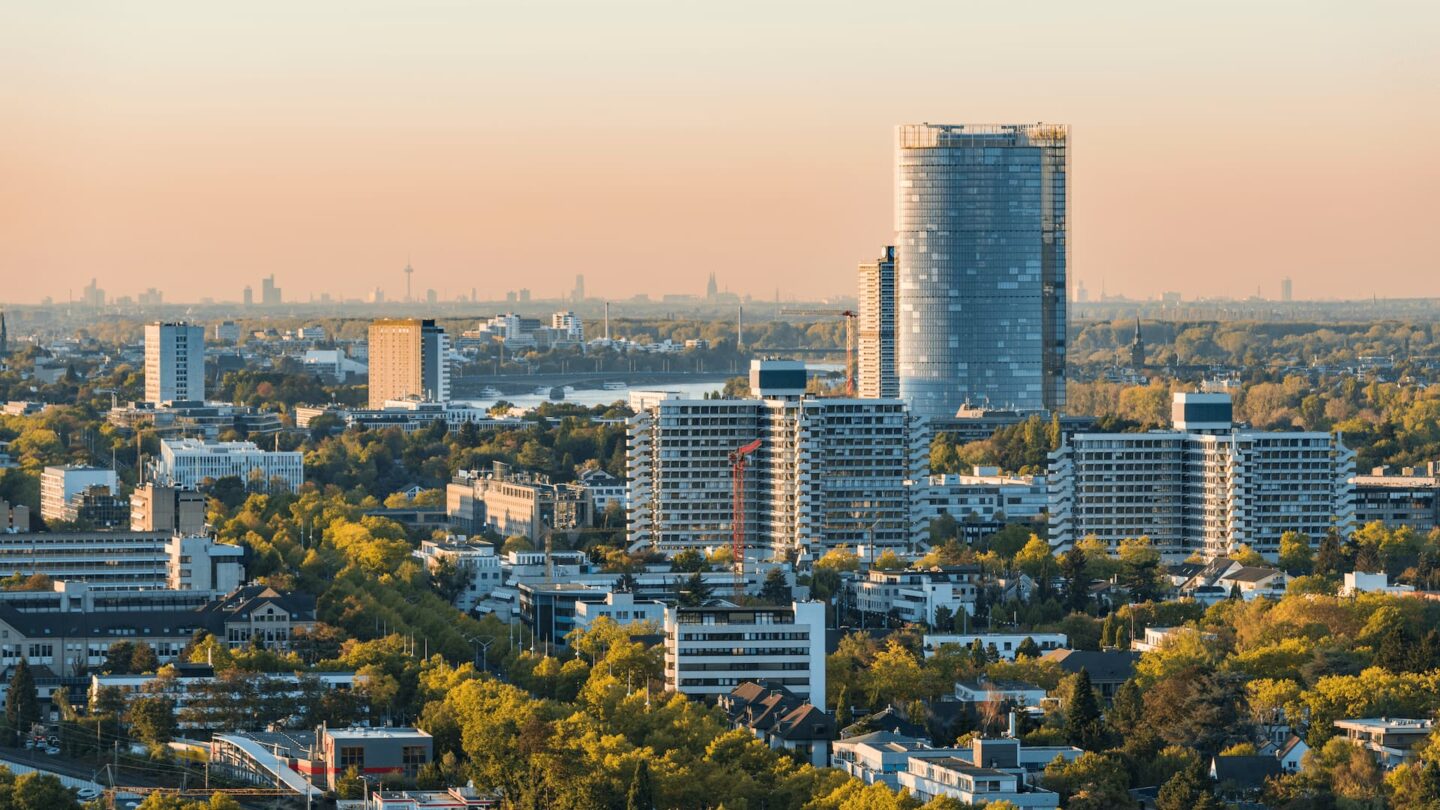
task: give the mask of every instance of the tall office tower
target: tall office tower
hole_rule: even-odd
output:
[[[147,324],[145,331],[145,382],[146,400],[152,403],[175,401],[203,401],[205,396],[204,379],[204,331],[202,326],[183,323],[157,322]]]
[[[87,306],[95,308],[103,308],[106,304],[106,295],[103,289],[98,288],[96,279],[92,278],[91,282],[83,289],[82,296],[83,303]]]
[[[373,321],[369,329],[369,407],[382,408],[386,400],[412,398],[440,402],[448,401],[450,394],[450,380],[448,360],[449,341],[445,331],[429,319],[384,319]]]
[[[816,557],[835,547],[869,545],[904,550],[922,529],[917,517],[919,500],[911,483],[923,480],[928,456],[928,428],[898,400],[807,396],[805,366],[792,361],[754,361],[751,367],[751,399],[684,399],[674,394],[633,394],[627,441],[627,504],[631,542],[642,542],[666,554],[729,543],[732,525],[731,452],[757,439],[762,443],[749,461],[744,493],[747,558],[760,559],[804,549]]]
[[[8,356],[8,332],[4,312],[0,310],[0,360]]]
[[[273,274],[262,279],[262,304],[269,306],[274,305],[280,305],[282,302],[282,290],[275,283],[275,278]]]
[[[252,287],[248,285],[243,288],[242,298],[243,306],[248,307],[253,306],[254,300]]]
[[[1291,278],[1287,277],[1282,279],[1281,284],[1281,300],[1284,302],[1291,302],[1293,299],[1293,287]]]
[[[899,396],[899,382],[896,374],[895,349],[895,246],[885,246],[880,257],[875,262],[859,265],[858,318],[858,360],[857,381],[858,395],[863,398],[893,398]]]
[[[521,288],[518,293],[518,300],[522,303],[528,303],[531,299],[531,293],[529,289]]]
[[[584,301],[586,296],[585,289],[585,279],[583,274],[577,274],[575,278],[575,286],[572,294],[573,302],[580,303]]]
[[[1060,409],[1065,403],[1068,238],[1068,129],[1060,125],[936,125],[901,125],[896,129],[897,366],[900,394],[920,416],[951,416],[964,404],[1025,410]]]

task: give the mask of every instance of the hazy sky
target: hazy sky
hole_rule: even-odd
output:
[[[64,300],[94,276],[114,296],[160,286],[170,300],[231,299],[272,271],[291,300],[325,289],[359,297],[381,284],[392,298],[403,293],[402,266],[413,262],[415,288],[493,297],[522,286],[552,297],[584,272],[591,295],[701,291],[712,270],[725,288],[764,297],[854,292],[854,268],[891,237],[893,125],[902,122],[1058,122],[1072,125],[1072,281],[1142,296],[1175,289],[1189,295],[1277,295],[1279,278],[1293,275],[1297,297],[1440,296],[1440,147],[1440,2],[1220,1],[1194,2],[722,2],[581,0],[482,2],[87,2],[0,0],[0,301]]]

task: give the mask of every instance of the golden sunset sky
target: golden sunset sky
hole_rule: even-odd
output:
[[[1297,297],[1440,296],[1437,187],[1440,183],[1440,3],[1307,0],[1180,2],[720,2],[583,0],[486,2],[2,2],[0,29],[0,301],[66,300],[93,277],[113,296],[159,287],[169,300],[232,299],[273,271],[291,301],[323,290],[358,298],[378,285],[400,297],[407,258],[415,266],[415,289],[496,297],[522,285],[547,298],[565,292],[582,272],[592,296],[701,292],[711,271],[726,289],[764,298],[854,293],[854,268],[890,239],[894,124],[1051,121],[1072,125],[1072,282],[1142,297],[1173,289],[1191,295],[1277,295],[1280,277],[1293,276]]]

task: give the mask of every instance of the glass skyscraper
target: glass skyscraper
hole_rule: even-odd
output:
[[[896,131],[897,365],[900,396],[909,400],[913,411],[926,417],[951,416],[963,405],[1028,411],[1061,409],[1065,402],[1068,176],[1068,127],[1052,125],[918,125],[900,125]]]

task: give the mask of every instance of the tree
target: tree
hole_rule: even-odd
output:
[[[1042,654],[1040,647],[1030,636],[1026,636],[1016,648],[1015,655],[1017,659],[1022,657],[1037,658]]]
[[[80,805],[71,789],[64,786],[56,776],[33,771],[16,777],[13,784],[12,793],[14,810],[79,810]]]
[[[1285,531],[1280,538],[1278,560],[1280,567],[1293,576],[1308,575],[1313,571],[1315,564],[1311,548],[1310,538],[1301,532],[1293,531]]]
[[[693,549],[684,549],[674,555],[671,559],[671,570],[675,572],[691,573],[711,570],[709,564],[705,557],[700,551]]]
[[[648,764],[646,758],[639,758],[636,763],[634,772],[626,798],[626,810],[654,810],[655,806],[653,798],[654,791],[651,781]]]
[[[1336,532],[1329,532],[1322,538],[1315,556],[1313,567],[1313,574],[1325,577],[1338,577],[1346,570],[1346,561],[1340,538]]]
[[[19,735],[28,734],[33,724],[40,720],[40,710],[38,700],[38,691],[27,659],[23,658],[16,667],[9,683],[5,704],[6,724],[12,741],[16,740]]]
[[[686,607],[699,607],[708,604],[713,599],[713,587],[705,581],[701,572],[697,571],[691,574],[680,587],[677,595],[677,599],[680,605]]]
[[[364,782],[357,768],[352,765],[336,780],[336,792],[338,797],[343,800],[352,800],[361,799],[364,794]]]
[[[1078,548],[1072,548],[1060,557],[1060,572],[1065,584],[1065,605],[1073,611],[1083,611],[1088,606],[1090,581],[1087,571],[1087,558],[1085,552]]]
[[[1069,701],[1066,707],[1066,712],[1064,729],[1066,739],[1072,745],[1087,749],[1098,748],[1103,738],[1103,729],[1100,709],[1088,671],[1082,667],[1078,673],[1070,678],[1069,691]]]
[[[1160,787],[1156,801],[1156,810],[1220,810],[1224,807],[1214,796],[1209,786],[1209,780],[1201,770],[1198,761],[1192,766],[1182,768]]]
[[[159,668],[158,658],[154,650],[147,642],[137,641],[134,646],[130,661],[130,672],[136,674],[153,673]]]
[[[168,698],[153,696],[137,697],[131,704],[129,710],[129,720],[132,731],[139,739],[153,748],[165,745],[172,739],[177,728],[174,702]]]
[[[782,605],[790,603],[793,597],[786,573],[779,567],[774,567],[768,571],[759,594],[759,598],[766,603],[776,605]]]

